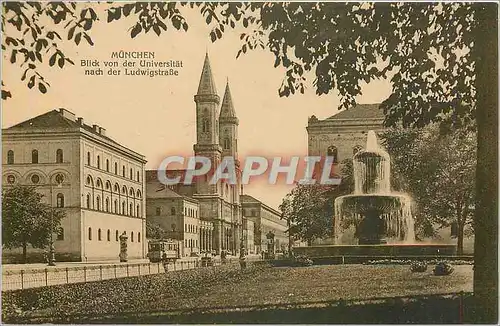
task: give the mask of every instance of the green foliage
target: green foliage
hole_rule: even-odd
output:
[[[2,243],[5,248],[12,248],[21,247],[25,248],[29,244],[36,248],[44,248],[49,245],[51,233],[55,233],[59,227],[61,221],[65,216],[64,210],[53,209],[48,205],[42,202],[43,195],[37,192],[35,187],[23,186],[16,185],[16,186],[5,188],[2,195]]]
[[[101,4],[108,23],[127,18],[133,20],[129,31],[132,38],[151,31],[159,35],[170,28],[187,32],[189,25],[183,14],[183,7],[198,10],[210,28],[209,37],[215,43],[228,29],[242,26],[249,31],[240,35],[242,44],[237,57],[251,50],[268,48],[275,56],[275,66],[287,69],[279,92],[280,96],[288,96],[298,91],[304,93],[308,72],[315,72],[314,84],[317,94],[326,94],[335,88],[341,96],[341,107],[349,108],[355,104],[356,97],[361,94],[360,83],[382,78],[390,79],[393,89],[392,95],[383,103],[387,125],[394,125],[401,120],[405,126],[423,126],[431,122],[441,121],[444,128],[465,126],[474,128],[475,92],[474,51],[475,14],[481,7],[465,3],[293,3],[266,3],[148,2],[124,3],[112,2],[108,6]],[[93,3],[37,3],[5,2],[2,24],[3,37],[2,48],[11,57],[11,63],[21,63],[28,66],[21,79],[27,81],[31,89],[36,83],[43,94],[49,85],[37,71],[37,66],[49,58],[49,65],[63,68],[66,63],[74,63],[60,49],[60,44],[66,39],[79,45],[83,37],[91,47],[93,43],[89,32],[104,13],[93,9]],[[40,18],[49,19],[49,23],[43,25]]]
[[[342,162],[343,167],[342,172],[343,175],[341,184],[337,186],[316,184],[309,185],[297,183],[295,187],[290,193],[286,195],[279,208],[282,213],[282,218],[288,221],[290,225],[288,231],[295,240],[304,240],[310,243],[316,239],[325,238],[332,235],[333,230],[334,200],[339,196],[351,193],[353,189],[352,164],[352,160],[346,160]]]
[[[416,224],[418,235],[422,237],[435,235],[433,225],[437,224],[441,227],[448,227],[454,223],[458,224],[459,255],[462,249],[464,232],[467,225],[471,224],[475,209],[475,180],[476,158],[476,135],[461,129],[443,136],[437,126],[432,125],[421,129],[393,129],[386,132],[382,137],[384,143],[391,157],[392,173],[398,176],[399,184],[397,188],[410,194],[416,205]]]
[[[146,237],[149,239],[163,239],[167,237],[167,231],[157,224],[154,223],[147,219],[146,220]]]

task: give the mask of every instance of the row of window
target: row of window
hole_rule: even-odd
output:
[[[189,224],[185,224],[185,232],[188,233],[198,233],[198,226]]]
[[[188,248],[198,248],[198,240],[189,239],[185,239],[185,247]]]
[[[198,216],[198,211],[194,209],[185,207],[184,210],[184,215],[188,217],[193,217],[197,218]],[[162,212],[162,211],[161,207],[156,207],[155,214],[156,212],[156,216],[160,216]],[[172,215],[176,215],[176,209],[175,207],[171,207],[170,210],[170,214]]]
[[[141,198],[141,192],[140,190],[134,191],[135,190],[131,187],[127,192],[127,188],[125,185],[121,187],[121,193],[124,195],[128,195],[131,197]],[[86,180],[86,185],[93,188],[103,189],[103,183],[101,179],[97,178],[94,188],[94,182],[93,178],[89,175]],[[120,194],[120,187],[118,183],[115,183],[113,187],[112,188],[111,183],[108,179],[105,183],[105,189],[109,191],[109,192],[113,192],[119,194]]]
[[[63,163],[63,150],[61,149],[57,149],[55,155],[55,163]],[[13,150],[9,150],[7,153],[7,164],[15,164],[15,154]],[[38,164],[39,162],[39,155],[38,150],[34,149],[32,152],[31,163],[34,164]]]
[[[95,209],[95,210],[118,214],[139,217],[141,217],[141,208],[140,204],[136,204],[136,209],[134,213],[134,207],[133,203],[129,203],[128,209],[127,211],[127,206],[125,200],[121,204],[121,210],[118,204],[118,199],[114,199],[112,210],[110,206],[111,204],[109,198],[105,198],[104,202],[102,204],[100,195],[96,196],[95,206],[91,195],[87,193],[86,200],[86,207],[89,209]]]
[[[336,146],[329,146],[327,149],[327,156],[333,157],[333,163],[338,163],[338,150]],[[353,155],[354,155],[362,149],[362,146],[358,145],[356,145],[353,149]]]
[[[88,166],[92,166],[91,153],[87,151],[87,164]],[[101,156],[97,155],[96,160],[96,167],[101,170],[101,162],[100,157]],[[105,166],[105,168],[106,172],[110,172],[110,163],[109,159],[106,159]],[[129,168],[129,177],[132,181],[134,178],[133,168]],[[118,164],[116,161],[114,164],[114,174],[118,176]],[[124,164],[122,167],[122,177],[126,177],[126,168]],[[136,181],[140,183],[140,171],[136,171]]]
[[[93,234],[92,229],[90,226],[88,229],[88,239],[90,242],[93,238]],[[102,232],[100,228],[97,231],[97,240],[99,241],[103,241],[102,238]],[[106,235],[107,241],[111,241],[111,230],[108,229]],[[119,232],[117,229],[115,232],[115,241],[119,241]],[[134,232],[131,232],[130,237],[130,241],[134,243]],[[137,237],[137,242],[141,242],[141,234],[142,233],[138,232]],[[126,234],[126,231],[123,232]]]

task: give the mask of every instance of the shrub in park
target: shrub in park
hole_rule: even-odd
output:
[[[413,272],[423,272],[427,271],[428,267],[426,262],[422,262],[418,261],[417,262],[413,262],[410,266],[410,270]]]
[[[454,270],[452,265],[450,263],[444,262],[440,262],[436,264],[433,271],[434,275],[439,276],[450,275],[453,271]]]

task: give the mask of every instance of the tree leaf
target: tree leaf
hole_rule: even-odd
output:
[[[138,22],[131,31],[131,37],[134,38],[136,36],[141,32],[142,28],[140,24]]]
[[[47,90],[46,86],[42,83],[40,82],[38,85],[39,91],[44,94],[48,91]]]

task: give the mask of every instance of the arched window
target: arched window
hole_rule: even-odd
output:
[[[36,150],[32,150],[32,162],[33,164],[37,164],[38,162],[38,151],[35,149]]]
[[[111,188],[111,183],[108,179],[106,182],[106,190],[110,190]]]
[[[98,188],[102,188],[102,183],[101,179],[98,178],[96,182],[96,185]]]
[[[360,145],[356,145],[353,149],[353,155],[357,154],[362,148]]]
[[[134,197],[135,193],[133,189],[134,188],[130,188],[129,193],[130,197]]]
[[[134,242],[134,234],[132,230],[131,235],[131,242]]]
[[[126,206],[125,202],[122,202],[122,212],[120,212],[124,215],[126,215]]]
[[[136,215],[137,217],[141,217],[140,210],[140,208],[139,203],[136,208]]]
[[[122,176],[125,177],[125,166],[123,166],[122,169]]]
[[[101,233],[101,229],[98,229],[98,241],[101,241],[102,239]]]
[[[129,215],[131,216],[135,215],[133,213],[133,205],[134,204],[130,203],[129,208]]]
[[[106,171],[109,172],[109,159],[106,159]]]
[[[56,163],[63,163],[63,150],[61,149],[57,149],[56,154]]]
[[[89,226],[88,231],[88,240],[92,240],[92,230]]]
[[[327,156],[332,157],[333,161],[333,163],[337,163],[338,161],[338,152],[337,147],[333,146],[329,146],[327,150]]]
[[[87,152],[87,165],[89,165],[90,167],[91,163],[91,156],[90,152]]]
[[[109,200],[110,199],[106,198],[105,203],[105,208],[106,212],[109,212]]]
[[[114,164],[114,173],[117,174],[118,174],[118,165],[116,161]]]
[[[100,169],[100,157],[98,154],[97,159],[97,168]]]
[[[91,198],[90,194],[87,194],[86,199],[86,205],[89,210],[91,207]]]
[[[133,180],[133,170],[134,169],[130,168],[130,179]]]
[[[107,241],[110,241],[110,233],[111,235],[109,228],[107,231]]]
[[[141,242],[141,234],[139,231],[137,237],[138,242]]]
[[[100,198],[101,197],[97,196],[96,201],[96,208],[97,210],[101,210],[100,203]]]
[[[141,192],[138,190],[137,189],[136,196],[137,198],[141,198]]]
[[[209,123],[209,119],[206,117],[204,119],[203,117],[202,124],[202,132],[209,132],[210,127]]]
[[[119,234],[118,230],[116,230],[115,235],[115,241],[119,241]]]
[[[156,214],[157,216],[161,215],[161,208],[160,207],[156,207]]]
[[[114,213],[117,214],[118,208],[117,203],[118,205],[116,198],[114,201]]]
[[[58,193],[56,199],[57,197],[57,205],[56,203],[57,208],[63,208],[64,206],[64,195],[60,193]]]
[[[119,193],[119,188],[118,184],[115,184],[114,187],[114,192]]]
[[[125,186],[123,186],[122,189],[122,193],[125,195],[127,195],[127,190]]]
[[[137,171],[137,181],[140,182],[140,173],[141,172]]]
[[[91,186],[92,184],[92,180],[91,176],[88,176],[87,179],[87,185]]]
[[[7,164],[14,164],[14,151],[10,150],[9,150],[7,154]]]

